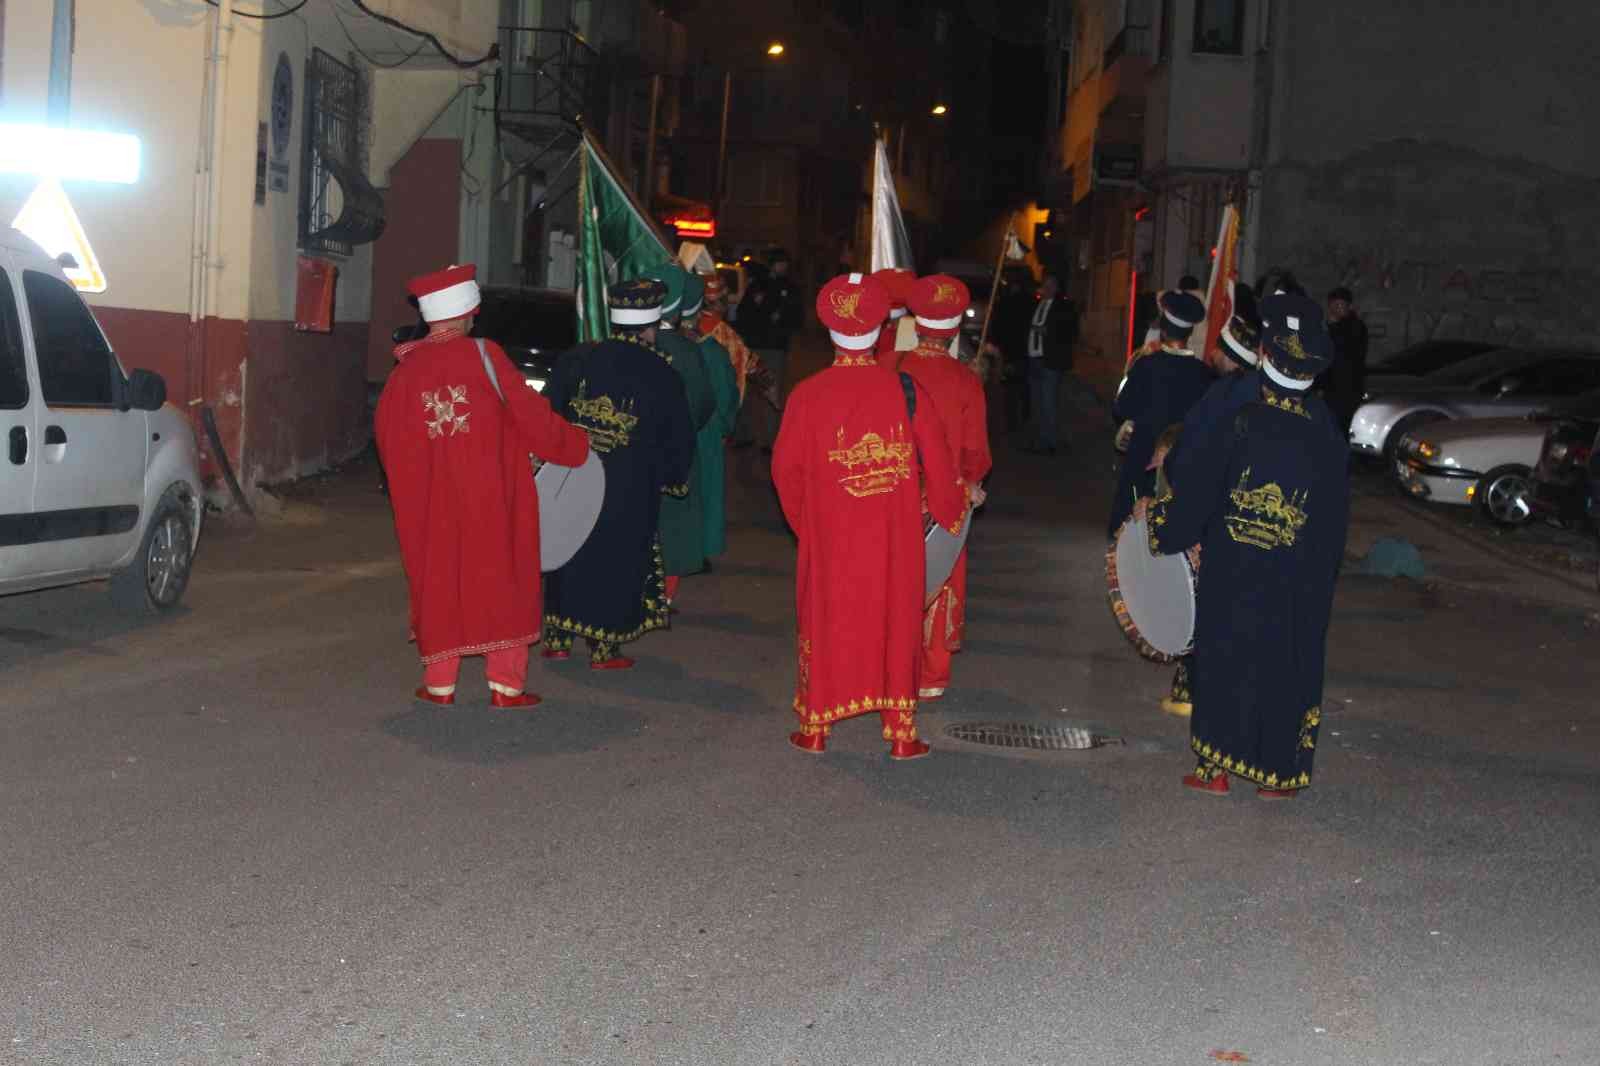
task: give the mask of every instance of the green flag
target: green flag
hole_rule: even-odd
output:
[[[579,340],[592,341],[603,339],[610,333],[606,294],[608,284],[639,277],[650,268],[674,261],[665,237],[618,178],[603,149],[584,132],[579,185],[579,208],[580,224],[576,300]]]

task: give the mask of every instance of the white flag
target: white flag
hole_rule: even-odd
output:
[[[909,240],[899,205],[892,171],[889,166],[885,141],[877,139],[874,164],[870,269],[874,272],[886,268],[914,269]]]
[[[1026,258],[1026,252],[1013,229],[1008,229],[1006,237],[1005,259],[1013,261],[1020,261]]]

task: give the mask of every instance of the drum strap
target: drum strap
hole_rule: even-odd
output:
[[[498,380],[496,372],[490,359],[487,354],[486,348],[481,338],[474,338],[482,364],[490,383],[503,405],[505,398]]]

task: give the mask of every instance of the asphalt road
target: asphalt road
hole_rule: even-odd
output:
[[[922,717],[934,757],[891,765],[873,722],[844,723],[820,760],[790,750],[792,549],[755,452],[737,454],[733,547],[711,575],[686,581],[675,628],[638,643],[636,672],[595,676],[576,663],[534,667],[544,706],[519,715],[477,704],[475,670],[456,709],[423,708],[408,701],[417,677],[385,502],[362,469],[305,486],[283,521],[209,532],[184,612],[161,622],[119,620],[95,586],[0,600],[0,798],[0,1061],[26,1063],[476,1063],[1139,1064],[1526,1064],[1600,1062],[1600,769],[1595,628],[1585,614],[1354,576],[1339,591],[1316,785],[1291,804],[1186,793],[1186,725],[1156,710],[1170,673],[1137,659],[1107,614],[1100,533],[1110,492],[1098,423],[1067,460],[1003,456],[973,545],[970,633],[951,697]],[[1083,723],[1123,741],[1091,751],[1018,755],[941,739],[952,722]]]

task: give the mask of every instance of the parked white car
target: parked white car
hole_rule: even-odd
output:
[[[197,447],[192,427],[181,412],[165,403],[166,385],[160,376],[140,369],[126,375],[98,323],[58,266],[27,237],[11,229],[0,231],[0,435],[6,455],[0,462],[0,595],[109,578],[116,598],[129,607],[160,610],[175,606],[185,590],[201,526],[203,509]]]
[[[1380,455],[1392,462],[1399,439],[1422,425],[1447,419],[1513,417],[1545,410],[1561,399],[1600,387],[1600,353],[1571,350],[1500,349],[1451,365],[1421,377],[1371,377],[1367,394],[1354,416],[1349,436],[1351,447],[1357,454]]]
[[[1524,524],[1532,514],[1527,497],[1533,487],[1533,470],[1538,463],[1549,421],[1530,416],[1519,418],[1483,418],[1429,423],[1410,432],[1398,443],[1393,469],[1400,486],[1415,497],[1437,503],[1478,507],[1493,520],[1508,527]]]

